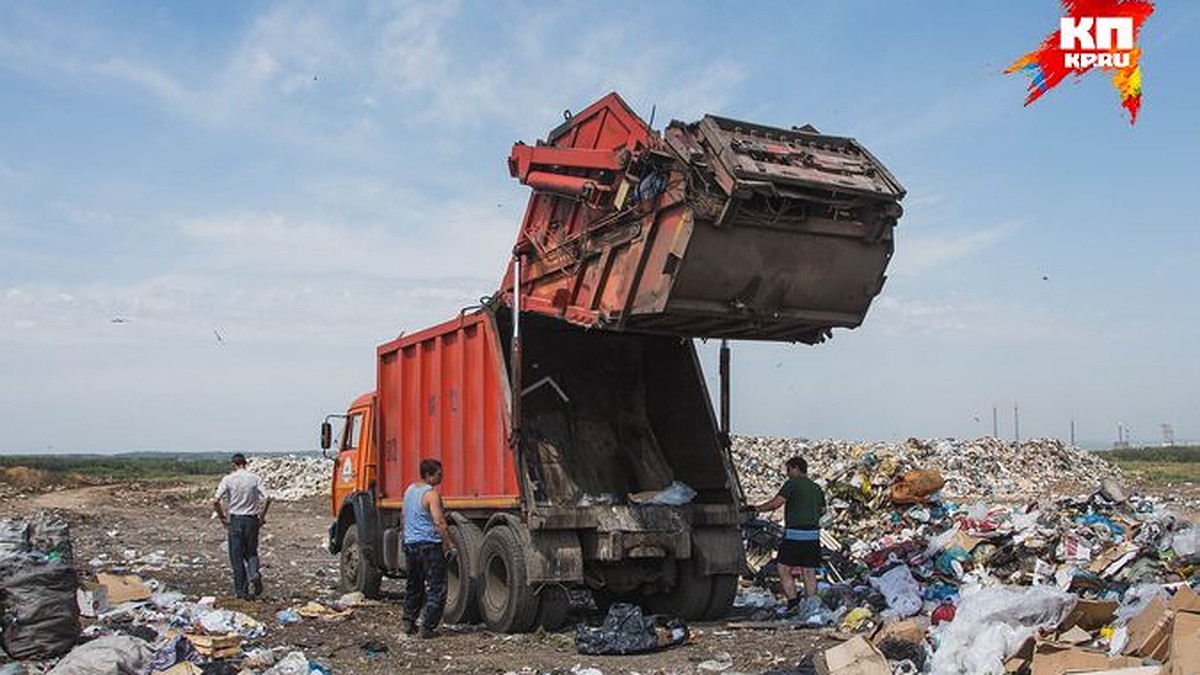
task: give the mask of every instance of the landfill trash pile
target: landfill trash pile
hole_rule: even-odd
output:
[[[759,587],[741,589],[735,605],[747,628],[765,620],[803,626],[827,626],[866,639],[825,654],[830,673],[839,673],[833,662],[876,665],[853,673],[932,673],[936,675],[1023,672],[1041,675],[1149,666],[1145,673],[1200,673],[1200,663],[1184,660],[1200,656],[1200,600],[1191,589],[1200,584],[1200,526],[1153,497],[1130,494],[1103,461],[1090,461],[1055,441],[1033,441],[1022,447],[1040,466],[1017,460],[1012,450],[993,440],[962,443],[910,441],[904,445],[784,442],[742,437],[734,446],[742,475],[756,482],[747,488],[752,500],[772,496],[784,477],[775,469],[794,453],[806,457],[827,493],[827,510],[821,525],[826,564],[818,595],[789,612],[777,602],[766,557],[760,556]],[[1037,498],[1032,482],[1087,481],[1094,487],[1078,496]],[[767,546],[773,522],[756,520],[747,530],[750,548]],[[986,486],[988,471],[1004,489]],[[1015,468],[1000,468],[1011,459]]]
[[[266,486],[272,498],[283,501],[296,501],[310,497],[329,494],[331,486],[333,461],[322,457],[289,455],[277,456],[252,456],[248,461],[248,470],[260,477]]]
[[[773,496],[785,479],[783,466],[788,457],[799,455],[808,461],[813,478],[823,484],[843,484],[863,492],[866,498],[874,499],[898,477],[911,470],[930,470],[939,472],[946,481],[942,493],[947,497],[958,499],[1020,500],[1043,494],[1058,484],[1071,483],[1092,486],[1107,477],[1122,478],[1120,470],[1092,452],[1070,447],[1056,439],[1031,439],[1021,441],[1019,449],[1010,442],[990,437],[967,440],[941,439],[925,440],[911,439],[903,443],[881,442],[860,443],[838,440],[811,441],[755,436],[734,436],[731,450],[749,500],[760,501]]]

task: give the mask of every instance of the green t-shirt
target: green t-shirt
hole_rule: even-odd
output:
[[[820,518],[825,508],[825,496],[820,486],[810,479],[804,476],[788,479],[780,489],[778,495],[786,501],[785,510],[785,526],[790,529],[818,529]]]

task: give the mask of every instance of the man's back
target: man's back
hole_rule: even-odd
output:
[[[227,498],[229,515],[242,516],[258,515],[261,510],[262,504],[267,495],[261,480],[254,474],[245,469],[239,469],[223,477],[217,489],[217,499]]]
[[[790,529],[818,529],[821,515],[825,507],[825,497],[821,487],[805,475],[787,479],[778,494],[786,500],[785,513],[785,526]]]

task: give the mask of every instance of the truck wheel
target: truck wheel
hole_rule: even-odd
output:
[[[489,530],[484,537],[480,557],[481,587],[479,604],[482,618],[490,630],[501,633],[515,633],[526,632],[532,627],[537,616],[538,598],[526,582],[526,563],[519,538],[512,528],[507,526],[498,526]]]
[[[704,613],[703,620],[713,621],[723,618],[730,612],[737,593],[739,574],[718,574],[711,577],[712,588],[710,601]]]
[[[470,624],[478,623],[479,618],[478,605],[479,559],[483,534],[479,527],[469,522],[452,524],[449,529],[451,537],[457,550],[457,555],[447,566],[447,596],[444,614],[444,623],[453,624],[465,623]]]
[[[339,590],[343,592],[362,592],[365,597],[374,599],[379,597],[382,574],[380,570],[365,560],[358,542],[357,526],[352,523],[343,534],[341,548],[339,555]]]
[[[547,631],[557,631],[567,624],[567,618],[571,607],[569,594],[561,585],[545,585],[538,595],[538,609],[536,621],[536,625]]]
[[[646,605],[653,613],[670,615],[688,621],[700,620],[704,617],[712,595],[712,578],[699,574],[691,559],[676,560],[677,570],[675,586],[669,592],[651,595],[646,598]]]

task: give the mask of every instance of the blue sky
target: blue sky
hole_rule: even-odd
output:
[[[504,168],[511,142],[542,137],[562,116],[615,89],[646,117],[657,106],[656,126],[710,112],[783,126],[811,123],[823,131],[857,137],[909,188],[888,284],[862,326],[818,347],[736,344],[733,422],[738,432],[862,439],[985,435],[999,405],[1002,435],[1012,435],[1011,406],[1020,403],[1022,435],[1066,435],[1073,417],[1081,440],[1110,441],[1123,421],[1137,440],[1156,441],[1164,421],[1182,438],[1200,438],[1200,237],[1194,209],[1200,165],[1199,5],[1161,1],[1143,31],[1144,100],[1137,127],[1130,127],[1107,76],[1095,73],[1022,108],[1026,80],[1001,70],[1057,27],[1057,3],[1031,0],[1012,3],[911,2],[611,3],[560,2],[64,3],[9,2],[0,6],[0,375],[0,452],[164,450],[311,450],[318,421],[373,385],[373,345],[446,318],[496,287],[528,194]],[[715,344],[701,349],[713,373]]]

